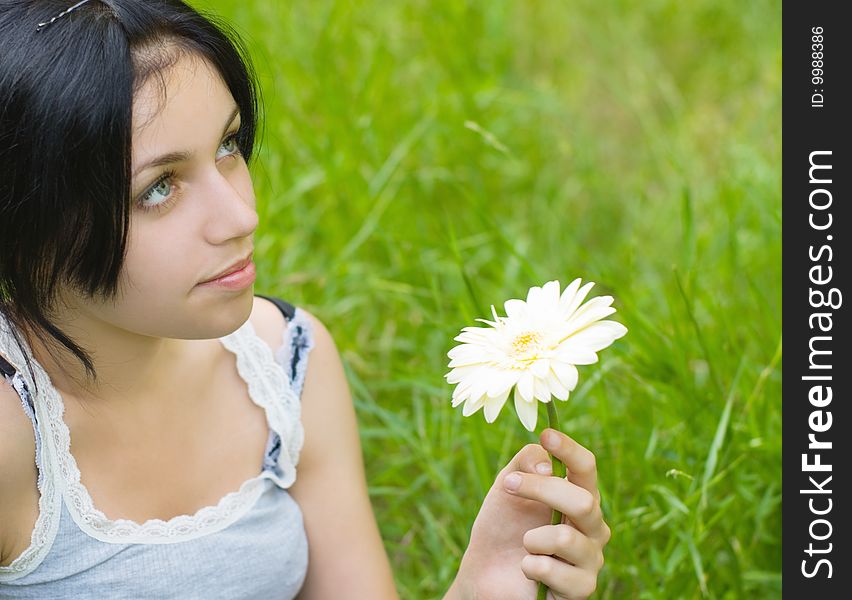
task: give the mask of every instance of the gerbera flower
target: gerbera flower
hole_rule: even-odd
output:
[[[483,407],[486,421],[490,423],[496,419],[513,388],[515,408],[524,426],[533,432],[537,423],[538,401],[549,402],[552,396],[565,401],[577,384],[578,374],[576,366],[598,362],[597,352],[627,333],[627,329],[621,323],[601,319],[615,312],[612,295],[596,297],[581,305],[594,283],[590,281],[580,288],[581,279],[577,278],[560,294],[559,280],[549,281],[541,287],[532,287],[528,292],[526,301],[511,298],[504,303],[506,317],[498,316],[492,304],[491,309],[494,320],[477,319],[490,327],[465,327],[454,340],[464,342],[448,351],[450,373],[444,374],[448,383],[457,385],[452,396],[452,407],[464,403],[463,416],[470,416]]]

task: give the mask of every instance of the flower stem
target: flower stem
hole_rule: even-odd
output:
[[[561,431],[557,412],[555,405],[555,401],[552,397],[550,402],[545,403],[547,408],[549,427],[557,431]],[[563,479],[566,475],[566,469],[564,464],[555,456],[551,455],[552,471],[552,475]],[[548,587],[542,582],[539,582],[537,600],[546,600]],[[551,525],[561,524],[563,516],[562,513],[554,509],[552,513]]]

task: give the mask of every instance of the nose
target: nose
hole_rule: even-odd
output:
[[[212,244],[222,244],[231,239],[250,237],[257,228],[259,221],[255,205],[255,198],[252,183],[247,169],[235,169],[231,171],[221,172],[213,167],[202,192],[202,203],[206,211],[205,228],[208,239]]]

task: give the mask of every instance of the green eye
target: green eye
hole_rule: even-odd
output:
[[[153,210],[162,211],[173,203],[175,198],[174,186],[172,180],[176,172],[171,170],[162,175],[160,178],[139,197],[138,204],[139,208],[145,211]],[[236,155],[241,154],[237,140],[237,131],[228,136],[220,145],[220,149],[225,149],[224,155],[217,152],[217,160],[232,155]]]
[[[221,148],[225,147],[227,151],[223,156],[234,154],[239,154],[240,150],[237,141],[237,131],[229,136],[225,139],[220,147]],[[218,158],[222,157],[217,155],[217,159]]]
[[[139,199],[138,206],[145,211],[152,210],[161,210],[167,206],[170,202],[170,198],[173,194],[173,185],[170,179],[175,175],[175,171],[168,171],[161,176]],[[160,197],[159,201],[149,205],[148,201],[159,195]]]

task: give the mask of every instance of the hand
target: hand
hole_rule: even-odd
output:
[[[541,445],[529,444],[520,450],[497,476],[473,524],[470,541],[454,584],[463,597],[478,600],[535,600],[539,581],[549,586],[548,600],[587,599],[596,589],[598,573],[604,564],[603,549],[610,539],[610,529],[603,519],[597,482],[597,472],[594,454],[563,433],[547,428],[541,433],[541,441],[549,451],[566,465],[567,478],[562,479],[536,472],[536,465],[543,462],[550,468],[550,457]],[[520,474],[520,486],[515,492],[505,488],[506,476],[516,472]],[[563,513],[562,524],[550,525],[553,508]],[[549,432],[556,434],[556,445],[547,444]]]

